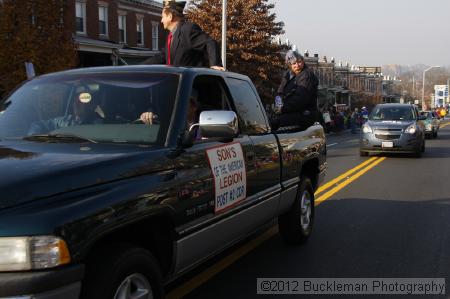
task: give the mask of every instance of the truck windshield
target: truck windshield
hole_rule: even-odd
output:
[[[96,142],[163,144],[166,138],[178,87],[179,76],[172,74],[158,74],[123,72],[111,73],[100,72],[98,73],[72,74],[58,74],[37,78],[25,84],[14,92],[5,102],[0,113],[0,139],[7,138],[23,138],[41,140],[45,136],[50,137],[54,140],[61,136],[61,143],[69,136]],[[148,121],[150,114],[152,121]],[[140,118],[148,120],[143,122]]]

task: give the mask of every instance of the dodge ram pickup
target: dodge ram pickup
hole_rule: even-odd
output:
[[[246,238],[271,221],[278,219],[279,232],[286,242],[297,245],[305,242],[311,234],[314,218],[314,192],[323,180],[326,169],[326,147],[323,129],[318,123],[303,131],[281,128],[273,131],[256,90],[248,76],[202,68],[178,68],[162,66],[124,66],[79,69],[44,75],[27,81],[14,91],[0,106],[0,298],[75,299],[163,298],[165,286],[204,261]]]

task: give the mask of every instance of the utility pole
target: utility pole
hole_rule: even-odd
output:
[[[227,0],[222,0],[222,61],[224,69],[226,69],[226,42],[227,22]]]

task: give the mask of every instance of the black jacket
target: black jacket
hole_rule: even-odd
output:
[[[178,27],[172,38],[171,49],[171,65],[176,66],[206,67],[215,66],[222,66],[219,50],[216,42],[196,24],[190,22],[184,21],[179,23]],[[167,64],[167,50],[166,48],[162,55],[156,56],[146,60],[143,64]]]
[[[309,126],[315,123],[318,119],[317,95],[318,89],[318,79],[310,69],[305,65],[302,71],[296,76],[290,78],[291,73],[287,72],[284,76],[278,90],[278,94],[283,98],[283,106],[279,117],[281,126],[294,126],[292,125]]]

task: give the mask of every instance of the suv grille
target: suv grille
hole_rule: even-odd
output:
[[[398,139],[401,137],[402,129],[400,128],[385,128],[381,129],[375,129],[374,132],[376,138],[382,140],[393,140]]]
[[[385,135],[375,134],[375,136],[377,139],[384,140],[392,140],[399,139],[401,135]]]

